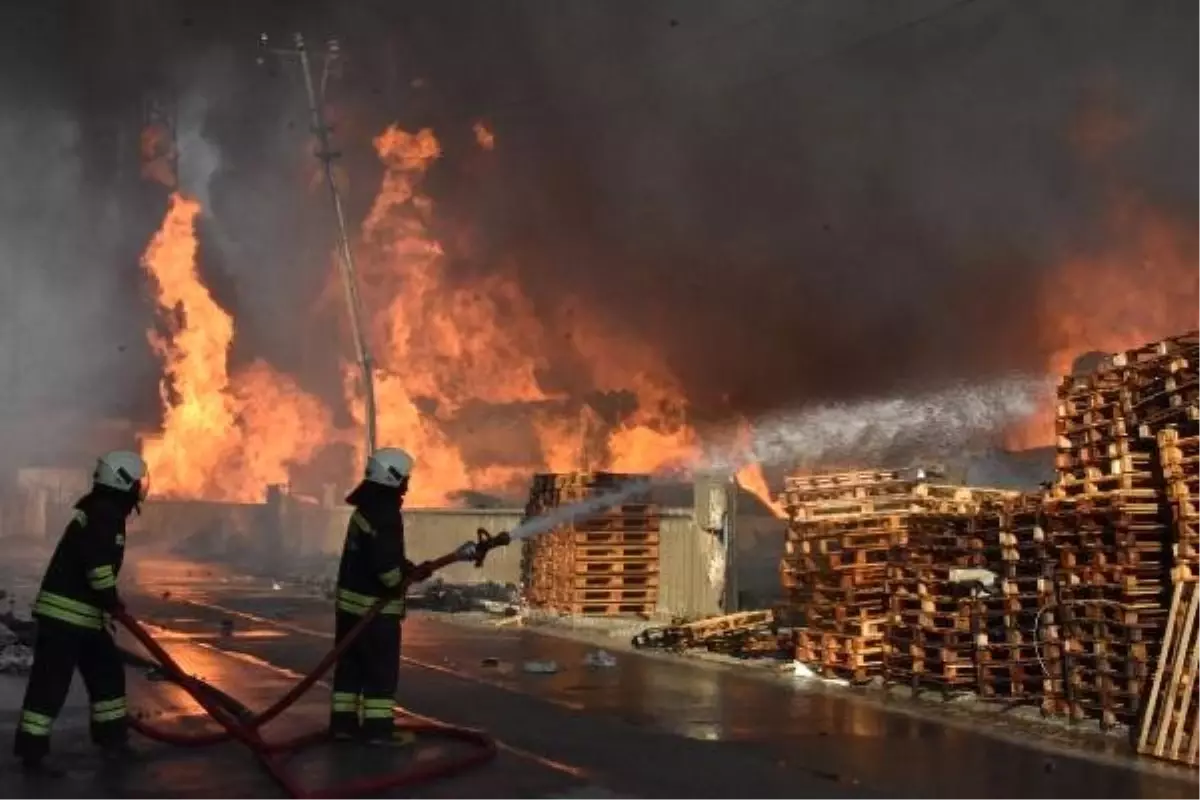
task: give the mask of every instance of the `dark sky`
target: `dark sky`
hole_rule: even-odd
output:
[[[204,99],[204,135],[219,156],[204,235],[205,273],[240,325],[238,358],[262,354],[328,395],[338,395],[327,333],[308,318],[327,275],[330,232],[326,197],[307,186],[306,124],[296,73],[277,64],[255,65],[257,34],[339,36],[349,59],[332,90],[356,219],[367,209],[380,175],[368,141],[389,122],[435,128],[447,153],[427,179],[457,281],[511,267],[538,309],[548,314],[568,296],[585,296],[606,324],[652,344],[686,387],[698,417],[757,412],[809,400],[884,394],[953,379],[1045,368],[1048,348],[1036,300],[1044,277],[1066,258],[1118,252],[1139,263],[1137,234],[1113,225],[1114,198],[1135,199],[1139,213],[1168,221],[1194,312],[1197,258],[1197,4],[1193,1],[837,0],[684,0],[643,2],[498,0],[307,2],[104,0],[87,2],[5,2],[0,154],[7,177],[0,198],[8,285],[0,306],[21,308],[0,324],[0,372],[25,404],[53,404],[117,414],[154,415],[156,369],[142,334],[151,317],[136,259],[166,206],[164,192],[137,179],[136,135],[147,92]],[[485,119],[499,142],[486,159],[474,145],[470,125]]]

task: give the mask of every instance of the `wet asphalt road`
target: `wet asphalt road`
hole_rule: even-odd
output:
[[[730,668],[619,652],[616,668],[587,669],[582,663],[593,645],[518,629],[479,629],[439,621],[435,616],[415,614],[406,624],[398,704],[416,715],[489,731],[502,744],[498,761],[463,776],[421,789],[418,796],[845,797],[897,796],[1094,797],[1196,797],[1196,784],[1177,773],[1149,773],[1085,757],[1048,753],[1035,747],[888,711],[840,693],[801,691]],[[315,664],[331,645],[332,616],[328,601],[288,590],[274,591],[267,581],[221,577],[178,565],[143,566],[136,575],[144,594],[130,601],[131,610],[182,640],[252,657],[257,673],[274,672],[283,685]],[[202,672],[205,678],[256,707],[268,704],[274,690],[247,693],[247,659],[213,658]],[[526,674],[520,667],[525,660],[555,659],[563,670],[555,675]],[[324,697],[309,699],[305,713],[318,724]],[[222,619],[234,618],[236,631],[231,639],[218,636]]]

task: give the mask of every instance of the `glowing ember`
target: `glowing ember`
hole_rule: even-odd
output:
[[[495,145],[495,138],[493,133],[481,122],[476,122],[473,126],[473,131],[478,145],[485,150],[490,151],[494,149]]]
[[[175,188],[177,179],[174,166],[176,154],[170,130],[163,123],[154,123],[144,127],[140,134],[141,174],[143,178],[159,183],[169,188]]]

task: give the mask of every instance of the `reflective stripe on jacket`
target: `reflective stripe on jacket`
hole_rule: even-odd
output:
[[[364,615],[380,598],[358,593],[346,589],[338,588],[336,594],[336,606],[338,610],[359,616]],[[390,601],[384,606],[380,613],[386,615],[404,616],[405,610],[404,598],[398,598]]]
[[[104,626],[104,614],[100,608],[54,593],[43,590],[38,594],[33,607],[33,615],[56,620],[74,626],[91,630],[101,630]]]
[[[82,628],[99,629],[104,625],[103,612],[112,610],[118,603],[117,583],[124,556],[124,536],[127,510],[124,497],[102,487],[96,487],[78,502],[46,568],[34,610],[38,616]]]
[[[397,506],[377,502],[355,509],[349,521],[338,573],[336,606],[339,611],[361,616],[380,598],[390,598],[381,613],[394,616],[404,616],[406,603],[400,594],[405,570],[403,521]]]

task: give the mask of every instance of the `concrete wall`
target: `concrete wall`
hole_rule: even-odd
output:
[[[143,504],[141,515],[132,515],[127,526],[131,544],[170,547],[190,542],[199,547],[207,544],[220,553],[241,549],[249,545],[238,544],[242,540],[255,541],[271,523],[268,505],[262,504],[248,504],[195,501],[174,501],[158,500]]]

